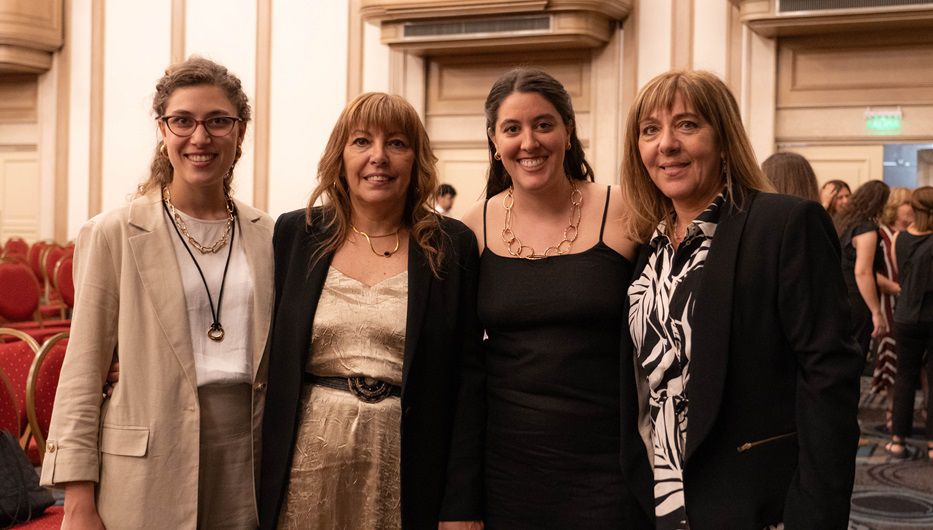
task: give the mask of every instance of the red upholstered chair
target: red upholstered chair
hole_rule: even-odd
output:
[[[52,277],[53,285],[61,297],[62,302],[70,309],[74,307],[74,299],[75,289],[73,275],[73,256],[66,255],[60,259],[56,265]]]
[[[5,328],[0,328],[0,336],[18,339],[12,342],[0,344],[0,368],[6,375],[13,388],[15,402],[21,419],[19,429],[20,433],[24,432],[26,425],[26,385],[32,364],[39,347],[38,343],[31,337],[21,331]]]
[[[25,240],[19,237],[13,236],[8,239],[3,246],[2,255],[5,257],[11,257],[15,256],[26,260],[30,246]]]
[[[42,273],[41,270],[41,255],[43,250],[49,243],[49,241],[38,241],[33,243],[29,250],[27,257],[27,261],[36,278],[41,278]]]
[[[44,457],[45,449],[45,441],[47,437],[52,414],[52,410],[62,365],[65,356],[68,340],[68,332],[58,334],[48,339],[41,347],[36,355],[29,372],[26,389],[26,410],[31,433],[35,439],[40,463]]]
[[[30,522],[14,527],[18,530],[59,530],[62,524],[64,512],[62,506],[51,506],[44,511],[42,515],[33,519]]]
[[[4,430],[10,433],[17,439],[19,439],[21,427],[20,411],[18,409],[13,387],[9,379],[4,372],[0,369],[0,430]]]
[[[0,262],[0,293],[4,293],[0,298],[0,321],[19,322],[32,320],[39,306],[40,288],[35,276],[26,264],[15,261],[8,260]]]

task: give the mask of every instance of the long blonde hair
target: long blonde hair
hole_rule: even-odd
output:
[[[344,164],[343,154],[350,132],[355,129],[375,127],[386,131],[399,130],[408,137],[415,155],[411,178],[406,196],[402,223],[410,229],[415,240],[425,255],[433,273],[438,276],[444,253],[441,229],[438,216],[433,209],[434,192],[438,183],[436,168],[437,159],[433,153],[426,131],[415,109],[402,97],[379,92],[363,93],[349,103],[341,114],[331,134],[318,166],[318,184],[312,193],[306,209],[306,221],[308,225],[320,222],[325,233],[323,243],[312,256],[312,262],[319,260],[323,255],[334,252],[347,240],[350,231],[351,205]],[[315,219],[312,214],[318,199],[323,199],[323,219]]]
[[[640,122],[659,109],[671,109],[678,96],[712,127],[723,159],[722,171],[727,197],[735,204],[740,205],[749,190],[773,191],[773,187],[761,171],[742,123],[738,106],[729,88],[714,74],[702,71],[670,71],[654,78],[641,89],[628,114],[625,131],[623,171],[621,177],[622,194],[628,208],[625,225],[626,235],[636,241],[645,242],[663,219],[671,226],[672,201],[655,186],[641,158],[639,148]]]
[[[169,98],[178,88],[207,85],[220,87],[236,109],[237,115],[242,121],[240,126],[245,127],[251,118],[251,108],[239,78],[220,64],[198,56],[193,56],[182,62],[171,65],[157,83],[152,105],[152,110],[157,118],[163,116]],[[144,195],[153,189],[159,189],[170,184],[173,180],[174,170],[167,155],[162,152],[163,141],[156,145],[154,156],[150,166],[150,177],[138,186],[136,196]],[[237,145],[234,161],[223,180],[224,193],[229,196],[232,188],[233,170],[242,153],[241,148]]]

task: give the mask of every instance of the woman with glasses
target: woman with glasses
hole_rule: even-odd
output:
[[[170,67],[158,82],[153,103],[160,140],[147,178],[130,204],[90,219],[80,232],[75,255],[76,301],[70,341],[61,373],[42,472],[43,485],[65,487],[65,528],[112,528],[156,526],[164,528],[255,528],[257,521],[254,498],[254,455],[265,390],[263,352],[272,306],[272,221],[268,216],[230,197],[231,182],[251,111],[239,79],[222,66],[198,57]],[[113,360],[119,359],[120,382],[107,399],[100,390]]]

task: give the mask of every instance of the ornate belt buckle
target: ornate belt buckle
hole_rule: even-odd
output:
[[[349,390],[361,401],[368,403],[379,403],[391,394],[391,386],[389,383],[373,378],[361,376],[347,377]]]

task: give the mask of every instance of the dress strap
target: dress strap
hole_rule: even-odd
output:
[[[607,191],[605,204],[602,219],[600,232],[599,237],[599,242],[603,242],[603,235],[607,218],[608,209],[611,190],[611,186],[607,186]]]
[[[487,239],[486,234],[487,230],[486,227],[487,210],[489,199],[487,198],[484,203],[483,216],[483,248],[487,248]]]

